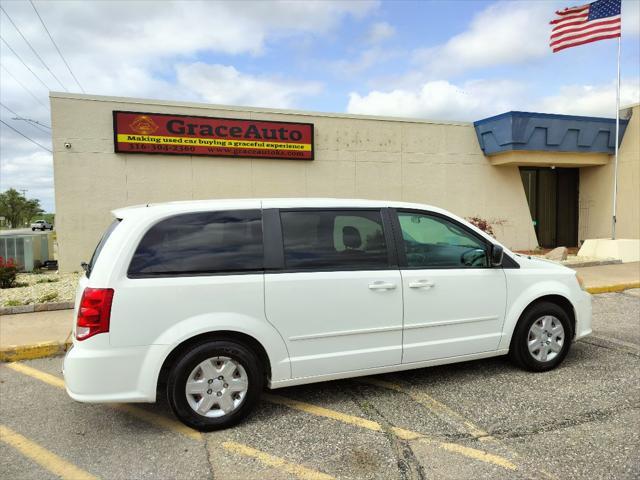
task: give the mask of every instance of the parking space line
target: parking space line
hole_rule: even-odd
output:
[[[503,443],[498,439],[482,429],[471,421],[441,402],[423,392],[417,392],[395,383],[375,378],[365,377],[354,379],[358,382],[392,390],[407,395],[416,402],[424,406],[431,411],[438,417],[464,431],[474,438],[481,442],[491,443],[501,448],[515,458],[520,458],[519,454],[511,448]],[[545,478],[549,480],[555,479],[554,476],[542,469],[538,469],[538,473]],[[460,445],[452,443],[446,447],[442,447],[456,452]]]
[[[404,440],[421,440],[435,445],[445,450],[465,456],[469,458],[496,465],[509,470],[517,470],[516,466],[506,458],[477,449],[449,442],[443,442],[430,438],[423,434],[392,426],[391,430],[394,435]],[[380,423],[363,418],[346,414],[325,408],[273,394],[266,394],[262,397],[270,402],[315,415],[331,419],[377,432],[385,431]]]
[[[454,410],[424,392],[417,392],[404,388],[398,384],[374,378],[365,378],[355,379],[361,383],[372,385],[391,390],[407,395],[416,402],[422,405],[447,422],[454,425],[457,429],[465,433],[482,442],[497,440],[489,434]]]
[[[18,372],[36,379],[53,386],[59,388],[65,388],[64,381],[63,379],[47,373],[41,371],[28,366],[21,363],[14,362],[5,364],[6,367]]]
[[[246,445],[230,441],[226,441],[221,444],[225,450],[242,456],[254,458],[259,461],[264,465],[278,469],[293,475],[304,480],[334,480],[333,476],[305,467],[301,465],[289,462],[279,457],[274,456],[253,448]]]
[[[70,463],[16,432],[10,429],[4,425],[0,425],[0,440],[19,451],[23,455],[43,467],[43,468],[64,480],[98,480],[98,477],[91,474]]]
[[[202,440],[202,434],[196,430],[192,429],[177,421],[145,410],[131,405],[119,404],[104,404],[108,407],[128,414],[153,425],[159,428],[168,429],[197,441]],[[63,379],[28,366],[21,363],[14,362],[5,364],[6,367],[18,372],[36,379],[55,387],[64,389],[65,387]]]

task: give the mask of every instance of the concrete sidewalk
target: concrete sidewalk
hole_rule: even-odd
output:
[[[0,316],[0,361],[6,361],[36,358],[59,354],[63,352],[71,339],[70,334],[73,324],[73,310],[58,310]],[[640,262],[577,268],[577,272],[583,279],[588,290],[592,293],[614,292],[632,288],[640,288]]]
[[[600,293],[624,290],[628,288],[640,288],[640,262],[630,262],[632,263],[616,264],[576,268],[576,271],[584,281],[587,289],[592,293]]]

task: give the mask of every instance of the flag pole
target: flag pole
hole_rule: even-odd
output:
[[[621,36],[618,37],[617,58],[617,75],[616,98],[616,117],[615,140],[615,146],[613,190],[612,226],[612,239],[616,240],[616,225],[617,203],[617,191],[618,169],[619,132],[620,97],[620,67],[621,45]]]

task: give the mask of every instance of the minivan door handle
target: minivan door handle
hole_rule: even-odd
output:
[[[428,289],[434,287],[435,285],[434,283],[428,280],[417,280],[419,281],[411,282],[408,284],[410,288],[418,289],[419,288]]]
[[[381,281],[375,281],[371,283],[368,286],[370,290],[392,290],[396,288],[396,284],[394,283],[387,282]]]

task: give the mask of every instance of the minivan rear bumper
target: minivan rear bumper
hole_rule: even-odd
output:
[[[157,345],[137,347],[115,348],[108,345],[108,339],[98,337],[107,337],[107,335],[99,335],[86,341],[88,346],[76,341],[66,355],[63,363],[63,372],[67,394],[76,401],[91,403],[118,402],[154,402],[156,398],[156,389],[159,367],[163,362],[167,346]],[[101,343],[107,343],[101,348]],[[88,342],[94,343],[89,347]]]

